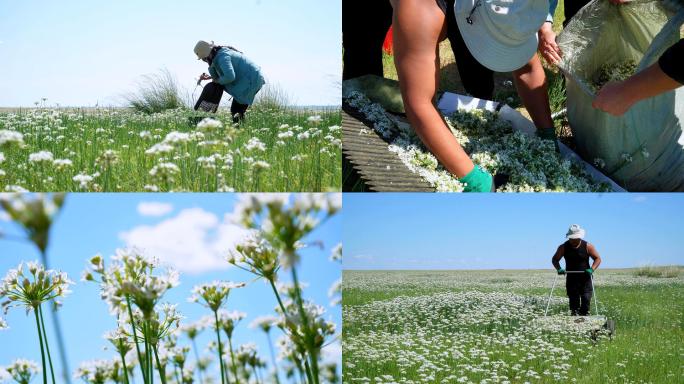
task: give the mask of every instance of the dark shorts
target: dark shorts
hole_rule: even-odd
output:
[[[447,13],[447,4],[446,0],[436,0],[437,4],[442,11],[446,16]]]

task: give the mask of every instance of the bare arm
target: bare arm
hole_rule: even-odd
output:
[[[590,257],[593,261],[592,267],[592,270],[596,270],[598,268],[602,261],[600,255],[592,244],[587,244],[587,251]]]
[[[474,164],[450,131],[433,103],[439,77],[438,73],[439,69],[438,45],[446,31],[445,16],[434,2],[410,0],[395,0],[391,2],[394,10],[393,17],[394,58],[407,117],[419,137],[429,150],[433,153],[449,172],[460,178],[466,175],[473,170]]]
[[[656,62],[646,69],[621,82],[614,82],[606,84],[598,93],[592,104],[594,108],[599,109],[612,115],[621,116],[637,102],[683,86],[662,71],[658,63]]]
[[[564,255],[564,248],[562,245],[557,248],[556,252],[552,258],[552,263],[556,270],[560,269],[560,261],[561,259]]]

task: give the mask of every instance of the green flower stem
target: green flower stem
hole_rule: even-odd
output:
[[[203,378],[202,375],[202,369],[199,369],[199,365],[200,359],[195,339],[193,338],[191,339],[193,348],[198,368],[197,371],[199,376],[199,380],[200,384],[204,384]]]
[[[62,373],[62,378],[66,384],[71,384],[71,378],[65,346],[65,344],[58,315],[55,306],[51,311],[51,315],[55,334],[56,334],[59,353],[63,372]],[[49,268],[47,257],[47,253],[45,249],[39,246],[40,250],[41,260],[46,269],[50,269]]]
[[[314,384],[318,384],[319,382],[318,353],[314,344],[315,342],[313,332],[309,329],[309,325],[305,311],[303,306],[303,302],[297,276],[296,268],[292,267],[292,276],[295,288],[295,300],[297,304],[304,327],[306,346],[308,352],[311,365],[311,369],[314,381]]]
[[[36,320],[37,328],[38,331],[42,362],[43,379],[43,383],[46,384],[48,383],[46,366],[44,349],[43,344],[42,335],[39,318],[38,311],[37,307],[34,307],[34,311]]]
[[[274,293],[284,316],[287,318],[288,313],[275,286],[273,279],[268,279]],[[304,356],[306,370],[307,382],[309,383],[313,383],[313,380],[306,356]],[[301,367],[299,367],[299,368],[301,372]]]
[[[220,366],[221,376],[221,384],[225,384],[225,374],[222,354],[223,354],[222,344],[221,341],[219,329],[219,322],[218,318],[217,311],[214,311],[215,319],[215,328],[217,337],[218,345],[219,362]]]
[[[136,349],[141,370],[143,379],[145,384],[147,384],[147,378],[141,352],[139,347],[136,328],[132,310],[129,296],[127,294],[126,297],[127,307],[131,323],[132,331],[133,329],[134,342]]]
[[[148,330],[147,323],[143,323],[143,336],[145,348],[145,361],[147,377],[147,381],[152,384],[154,380],[153,373],[153,368],[152,364],[150,344],[148,342],[148,336],[147,338]]]
[[[233,372],[235,381],[236,384],[239,384],[239,381],[237,373],[237,365],[236,367],[232,343],[232,338],[229,334],[228,336],[229,346],[230,350],[231,362]]]
[[[165,370],[163,366],[161,364],[158,355],[157,346],[153,344],[152,347],[157,365],[158,370],[161,380],[162,384],[166,384],[166,379]]]
[[[38,307],[38,312],[41,324],[41,327],[43,335],[44,342],[49,364],[52,382],[54,384],[56,383],[54,373],[53,364],[51,360],[51,356],[49,348],[48,340],[45,329],[44,320],[42,312],[42,308],[40,304]]]
[[[181,384],[182,382],[178,372],[178,367],[174,365],[174,373],[177,383]]]
[[[125,384],[129,384],[129,380],[127,367],[126,365],[125,356],[124,354],[120,354],[122,363],[125,381]]]
[[[276,384],[280,384],[278,370],[277,361],[276,361],[273,347],[270,335],[270,331],[266,333],[269,349],[271,357],[275,372],[275,380]]]

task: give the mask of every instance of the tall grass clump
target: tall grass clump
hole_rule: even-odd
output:
[[[640,277],[663,278],[673,278],[678,277],[682,269],[682,267],[675,265],[662,266],[648,265],[643,266],[639,267],[634,270],[634,275]]]
[[[285,110],[292,102],[291,97],[283,87],[276,83],[266,83],[259,92],[256,97],[253,107],[256,108],[270,110]]]
[[[171,109],[183,108],[187,107],[176,78],[172,75],[168,69],[161,69],[157,73],[144,75],[138,83],[138,90],[125,96],[129,106],[136,111],[149,114],[161,112]]]

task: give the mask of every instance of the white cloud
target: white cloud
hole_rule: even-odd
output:
[[[647,197],[645,195],[641,194],[642,195],[638,195],[633,198],[633,202],[640,203],[647,201]]]
[[[219,269],[227,269],[229,265],[225,258],[231,248],[248,234],[247,230],[233,224],[227,214],[221,220],[214,214],[199,208],[183,209],[175,216],[162,221],[155,225],[144,225],[132,228],[131,230],[120,233],[119,237],[125,242],[126,246],[139,248],[147,254],[158,258],[163,264],[167,264],[182,272],[197,273]]]
[[[329,362],[334,362],[338,364],[338,368],[340,366],[342,359],[342,351],[343,353],[341,343],[337,340],[325,346],[322,350],[322,357],[324,361]]]
[[[137,207],[138,213],[143,216],[161,216],[165,215],[169,213],[173,210],[173,206],[167,203],[153,202],[140,202]]]
[[[11,218],[9,214],[5,211],[0,211],[0,221],[8,222],[11,221]]]

